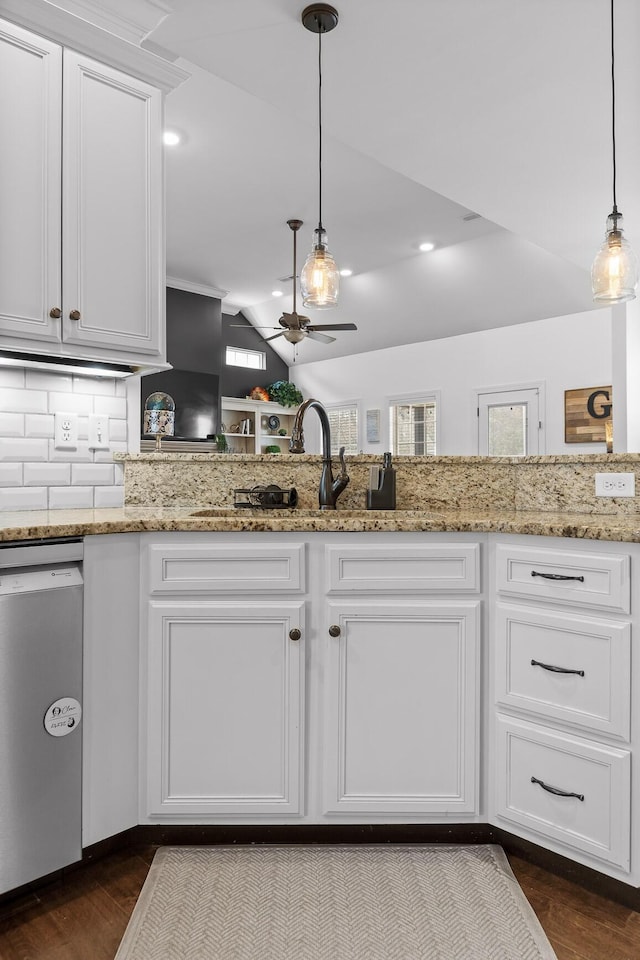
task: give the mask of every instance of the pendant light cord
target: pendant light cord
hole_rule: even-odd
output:
[[[614,0],[611,0],[610,8],[611,12],[611,79],[612,101],[612,154],[613,194],[613,214],[617,216],[616,187],[616,143],[615,120],[615,62],[614,39]]]
[[[321,241],[323,228],[322,225],[322,29],[318,33],[318,75],[319,79],[318,88],[318,118],[319,140],[319,162],[318,166],[319,176],[319,221],[318,228],[321,232],[317,240]]]

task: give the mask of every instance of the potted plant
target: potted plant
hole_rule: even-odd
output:
[[[297,406],[302,403],[303,397],[300,391],[296,388],[295,384],[287,381],[279,380],[267,386],[267,390],[270,400],[279,404],[285,407],[290,407]]]

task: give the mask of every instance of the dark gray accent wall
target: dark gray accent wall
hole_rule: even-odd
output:
[[[142,377],[142,408],[147,396],[154,391],[162,391],[171,395],[176,403],[176,432],[183,436],[204,436],[203,429],[215,431],[219,422],[219,396],[245,397],[254,386],[266,386],[275,380],[289,380],[289,367],[241,314],[234,316],[222,314],[222,305],[219,299],[172,288],[166,288],[166,316],[167,360],[174,370]],[[225,360],[227,346],[263,351],[266,355],[266,370],[257,370],[227,366]]]
[[[240,312],[237,316],[222,315],[222,342],[224,346],[220,377],[220,390],[222,396],[245,397],[254,385],[265,386],[278,380],[289,381],[289,367],[245,318]],[[266,369],[261,371],[229,366],[224,363],[224,351],[227,345],[239,348],[261,351],[266,353]]]

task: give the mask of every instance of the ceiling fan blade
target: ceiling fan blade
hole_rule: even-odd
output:
[[[305,329],[311,331],[334,330],[357,330],[357,326],[351,322],[346,324],[312,324]]]
[[[277,338],[281,336],[284,336],[285,332],[284,330],[276,334],[267,338],[265,338],[265,342],[267,342]]]
[[[307,327],[307,337],[310,339],[325,343],[335,342],[336,338],[322,333],[310,332],[312,331]]]
[[[271,329],[275,330],[280,329],[274,325],[264,326],[252,326],[253,329]],[[233,328],[237,328],[248,329],[246,325],[233,324],[228,325]]]

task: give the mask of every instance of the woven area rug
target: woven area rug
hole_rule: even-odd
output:
[[[158,850],[115,960],[555,960],[556,956],[512,872],[501,848],[494,845],[463,846],[429,845],[362,845],[165,847]]]

